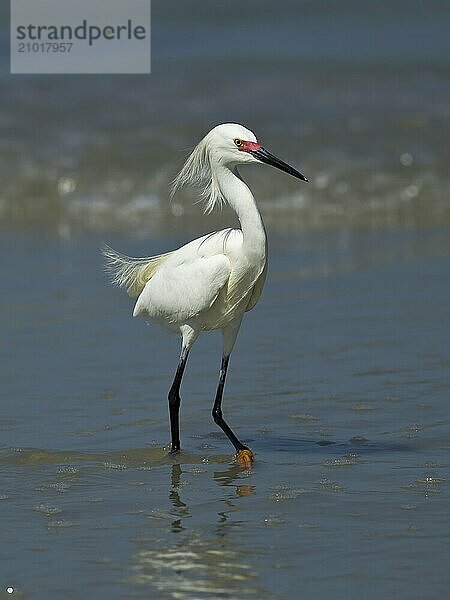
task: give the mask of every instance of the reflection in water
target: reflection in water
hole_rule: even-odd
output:
[[[180,479],[182,471],[180,464],[175,464],[172,466],[171,481],[171,488],[169,496],[174,508],[171,512],[177,514],[179,517],[172,522],[172,532],[177,533],[182,531],[186,528],[182,524],[182,519],[189,516],[189,508],[180,498],[179,493]]]
[[[217,512],[218,522],[212,524],[205,522],[203,527],[189,530],[184,520],[191,515],[189,507],[180,497],[182,466],[174,463],[171,469],[171,483],[169,493],[169,499],[172,505],[170,515],[177,515],[170,525],[170,533],[179,534],[175,544],[170,535],[164,540],[159,548],[148,548],[140,550],[134,557],[133,574],[130,581],[136,584],[149,585],[160,593],[178,599],[206,597],[239,597],[251,595],[264,597],[264,591],[256,586],[257,575],[253,567],[246,558],[246,553],[237,547],[235,539],[230,539],[231,526],[229,513],[235,508],[231,500],[225,500],[229,510]],[[214,480],[221,485],[229,484],[242,474],[242,467],[233,464],[228,470],[214,473]],[[254,493],[253,486],[236,486],[236,496]],[[239,493],[239,488],[247,488],[247,492]]]
[[[214,480],[220,485],[225,486],[229,486],[244,473],[249,471],[244,468],[240,464],[236,463],[236,464],[231,465],[223,471],[214,471]]]

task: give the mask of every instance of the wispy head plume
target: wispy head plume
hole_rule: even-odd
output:
[[[217,206],[221,206],[225,201],[221,192],[212,167],[209,145],[209,135],[206,135],[192,151],[181,170],[173,181],[171,187],[170,197],[172,198],[178,190],[186,185],[192,185],[200,189],[200,201],[204,203],[204,212],[208,214]]]

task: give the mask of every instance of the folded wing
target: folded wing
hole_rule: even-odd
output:
[[[170,323],[181,323],[198,316],[211,307],[223,287],[227,284],[231,271],[231,262],[224,254],[217,254],[213,256],[197,256],[191,260],[185,260],[181,257],[174,256],[162,263],[151,279],[146,284],[136,303],[133,316],[146,316]]]

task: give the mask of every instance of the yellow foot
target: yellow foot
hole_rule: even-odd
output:
[[[236,459],[239,464],[247,468],[251,467],[253,463],[254,459],[254,456],[250,449],[244,449],[243,450],[239,450],[235,456]]]

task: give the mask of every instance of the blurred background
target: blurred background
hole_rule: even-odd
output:
[[[213,126],[222,122],[239,122],[256,132],[257,137],[274,152],[305,171],[312,185],[300,186],[292,179],[275,177],[271,169],[255,168],[245,171],[270,228],[421,227],[449,223],[449,159],[450,63],[449,40],[450,4],[444,0],[383,2],[342,0],[285,0],[280,3],[263,0],[215,2],[196,0],[184,2],[154,0],[152,8],[152,76],[12,76],[8,74],[8,18],[2,2],[1,148],[0,221],[5,225],[70,236],[77,232],[124,230],[129,235],[163,233],[179,226],[180,217],[201,215],[198,207],[192,209],[188,190],[170,206],[167,189],[190,148]]]
[[[2,342],[0,349],[0,521],[0,594],[10,584],[25,598],[152,598],[175,600],[214,598],[420,600],[448,597],[450,470],[449,368],[450,274],[450,3],[446,0],[226,0],[152,1],[152,73],[148,76],[31,76],[9,75],[7,2],[0,3],[0,327]],[[309,185],[262,165],[241,169],[259,204],[268,230],[270,254],[268,279],[259,305],[246,316],[231,362],[223,409],[233,428],[257,455],[254,469],[247,472],[233,462],[232,449],[209,418],[221,353],[220,335],[201,336],[191,354],[182,389],[182,455],[167,457],[169,435],[166,396],[178,356],[178,338],[131,318],[132,301],[107,283],[99,248],[105,242],[130,255],[150,255],[173,249],[213,229],[237,223],[228,208],[205,217],[196,203],[195,190],[182,190],[170,204],[167,189],[190,150],[215,124],[232,121],[246,125],[270,151],[299,169],[310,179]]]

